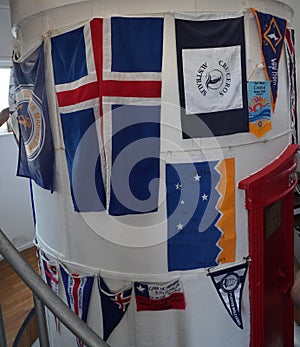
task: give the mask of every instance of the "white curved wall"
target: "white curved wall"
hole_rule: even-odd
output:
[[[16,142],[12,134],[0,134],[0,228],[5,232],[7,236],[18,249],[22,250],[32,245],[32,243],[34,236],[34,230],[30,194],[29,184],[28,180],[20,177],[16,177],[18,150]]]

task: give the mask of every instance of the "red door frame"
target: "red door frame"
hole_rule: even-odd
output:
[[[252,347],[264,346],[265,337],[264,334],[264,237],[264,208],[279,200],[284,199],[284,206],[283,206],[286,229],[293,231],[294,226],[293,203],[293,192],[297,182],[297,177],[296,173],[297,163],[296,153],[299,149],[298,145],[289,145],[283,153],[275,160],[260,171],[246,178],[239,182],[238,188],[245,190],[245,197],[246,207],[248,211],[248,226],[249,254],[251,262],[249,269],[250,312],[250,322],[251,326],[250,345]],[[285,247],[286,261],[285,265],[288,270],[287,278],[285,278],[286,288],[287,293],[293,284],[294,240],[294,232],[286,233],[286,242]],[[293,335],[294,318],[292,301],[288,300],[285,316],[287,329],[285,347],[290,347],[294,346]]]

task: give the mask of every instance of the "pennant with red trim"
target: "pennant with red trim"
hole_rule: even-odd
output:
[[[94,276],[82,276],[78,274],[74,273],[69,273],[60,263],[60,269],[63,282],[65,290],[67,301],[69,306],[74,313],[85,322],[87,321],[87,317],[90,299],[94,280]],[[77,338],[76,339],[78,347],[83,347],[83,342]]]
[[[46,257],[41,254],[40,255],[40,264],[42,277],[43,279],[48,285],[56,295],[58,295],[59,287],[59,271],[58,264],[56,260],[51,260],[46,259]],[[57,332],[58,331],[60,330],[58,317],[54,316],[56,328]]]

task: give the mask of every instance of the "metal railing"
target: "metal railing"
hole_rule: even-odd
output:
[[[109,345],[104,341],[83,321],[60,299],[40,277],[22,257],[14,246],[6,236],[0,228],[0,252],[13,269],[31,290],[33,292],[38,324],[39,337],[40,347],[49,347],[49,343],[47,325],[45,317],[45,311],[44,304],[67,328],[85,344],[90,347],[104,347]],[[0,346],[6,346],[5,331],[0,307]]]

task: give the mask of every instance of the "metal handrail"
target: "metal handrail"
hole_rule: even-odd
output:
[[[0,252],[14,270],[26,284],[40,301],[52,311],[59,320],[76,336],[85,344],[90,347],[104,347],[110,346],[102,339],[83,321],[60,299],[40,277],[22,257],[14,246],[0,228]]]

